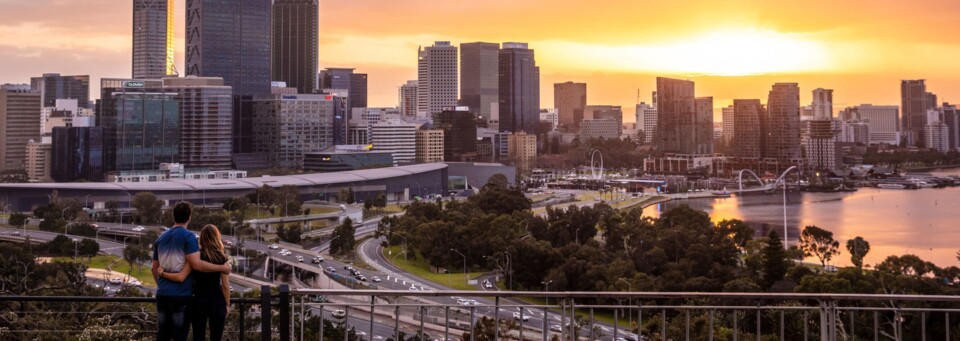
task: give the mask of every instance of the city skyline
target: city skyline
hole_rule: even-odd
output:
[[[951,61],[952,52],[960,52],[960,37],[952,36],[950,9],[960,9],[960,3],[943,0],[919,6],[889,1],[865,7],[861,3],[823,6],[826,2],[778,5],[754,1],[653,4],[609,1],[606,6],[591,6],[589,10],[572,2],[567,6],[544,6],[544,1],[528,1],[517,4],[502,1],[436,6],[426,1],[368,4],[320,3],[320,67],[350,67],[370,73],[370,106],[396,106],[396,90],[408,80],[416,79],[416,47],[444,39],[454,43],[524,41],[538,52],[543,105],[553,101],[550,84],[568,81],[589,83],[591,103],[615,104],[630,109],[624,113],[632,119],[636,92],[648,93],[654,89],[656,75],[694,80],[703,93],[714,97],[715,116],[734,99],[763,97],[771,84],[779,82],[799,82],[802,104],[811,102],[809,90],[820,87],[835,90],[834,110],[865,103],[893,105],[899,102],[898,82],[903,79],[927,79],[928,86],[944,99],[960,97],[960,67]],[[90,1],[79,3],[38,1],[22,2],[2,1],[0,32],[5,38],[0,51],[0,64],[21,66],[2,71],[1,83],[22,83],[30,77],[53,71],[63,74],[90,74],[94,85],[102,78],[126,77],[130,70],[132,3],[109,1]],[[181,75],[186,75],[184,31],[185,0],[175,0],[175,64]],[[557,25],[546,30],[540,25],[489,25],[490,21],[518,21],[524,14],[541,17],[576,18],[577,25]],[[86,25],[83,20],[60,20],[65,16],[97,19]],[[363,20],[355,20],[349,13],[363,13]],[[665,58],[661,55],[686,56],[682,58]],[[495,15],[508,6],[511,10]]]

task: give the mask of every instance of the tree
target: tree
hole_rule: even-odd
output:
[[[13,212],[8,219],[8,223],[13,226],[19,227],[23,227],[27,222],[28,218],[28,216],[20,212]]]
[[[352,252],[355,246],[355,228],[351,219],[348,217],[344,219],[343,223],[336,227],[331,235],[330,248],[330,253],[334,255],[343,255]]]
[[[280,225],[278,228],[278,238],[282,241],[289,243],[299,244],[302,239],[302,234],[303,230],[300,224],[293,224],[288,227],[284,225]]]
[[[223,209],[227,211],[235,211],[244,212],[248,207],[250,203],[249,199],[243,196],[237,196],[239,197],[234,197],[226,199],[223,203]]]
[[[863,269],[863,260],[864,258],[870,250],[870,244],[866,240],[859,236],[858,236],[853,239],[848,240],[846,244],[846,248],[851,255],[851,262],[859,269]]]
[[[163,202],[157,199],[155,195],[151,192],[140,192],[132,197],[131,206],[136,209],[140,218],[140,222],[146,224],[154,224],[159,223],[162,215],[162,210]]]
[[[88,259],[93,257],[97,255],[100,250],[100,245],[94,240],[88,238],[84,238],[78,246],[78,251],[79,256],[83,256],[88,258]]]
[[[354,192],[352,188],[342,188],[339,192],[337,196],[338,202],[346,204],[351,204],[355,203],[355,199]]]
[[[105,203],[105,207],[108,211],[109,216],[110,214],[111,220],[115,220],[119,215],[120,202],[116,200],[110,200],[106,202]]]
[[[142,266],[142,262],[143,262],[151,258],[149,252],[144,248],[138,245],[130,244],[125,247],[123,253],[123,258],[128,264],[131,270],[136,265],[138,269]]]
[[[504,189],[509,187],[509,182],[507,177],[502,174],[498,173],[493,175],[488,179],[487,184],[495,186],[500,188],[504,188]]]
[[[789,262],[786,257],[785,251],[780,237],[775,230],[771,230],[769,234],[766,245],[761,252],[763,264],[763,279],[766,286],[769,287],[775,283],[783,279],[787,272],[789,267]]]
[[[830,261],[834,255],[839,254],[839,242],[834,240],[832,232],[820,228],[816,226],[806,226],[801,233],[799,243],[800,247],[803,251],[805,256],[816,256],[820,261],[822,266],[826,266],[826,263]]]

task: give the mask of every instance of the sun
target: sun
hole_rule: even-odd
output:
[[[778,73],[793,73],[823,70],[828,67],[825,48],[819,42],[802,38],[798,35],[759,30],[745,29],[712,32],[666,45],[652,47],[658,57],[652,60],[661,70],[671,72],[731,76],[737,76]]]

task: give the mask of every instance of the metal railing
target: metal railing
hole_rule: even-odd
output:
[[[551,292],[344,290],[289,289],[286,284],[277,287],[263,286],[259,297],[234,298],[225,336],[229,340],[427,341],[442,340],[484,341],[493,340],[603,340],[607,341],[652,340],[960,340],[960,296],[824,294],[635,292]],[[72,340],[87,332],[87,328],[98,319],[127,322],[104,327],[125,328],[127,339],[151,339],[156,329],[156,310],[150,297],[0,296],[0,304],[6,308],[0,314],[0,339],[47,339]],[[70,329],[12,323],[13,317],[23,317],[42,316],[49,319],[73,319],[93,322],[76,324]],[[271,318],[262,318],[267,310]]]

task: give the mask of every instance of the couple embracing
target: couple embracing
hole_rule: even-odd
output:
[[[209,323],[210,340],[222,340],[226,316],[230,303],[230,288],[228,276],[230,272],[231,266],[225,251],[219,230],[213,225],[206,225],[201,229],[199,238],[187,229],[193,209],[189,203],[180,202],[173,209],[174,225],[158,237],[153,248],[152,272],[157,282],[156,302],[158,318],[157,340],[186,340],[192,324],[194,340],[204,340],[208,323]]]

